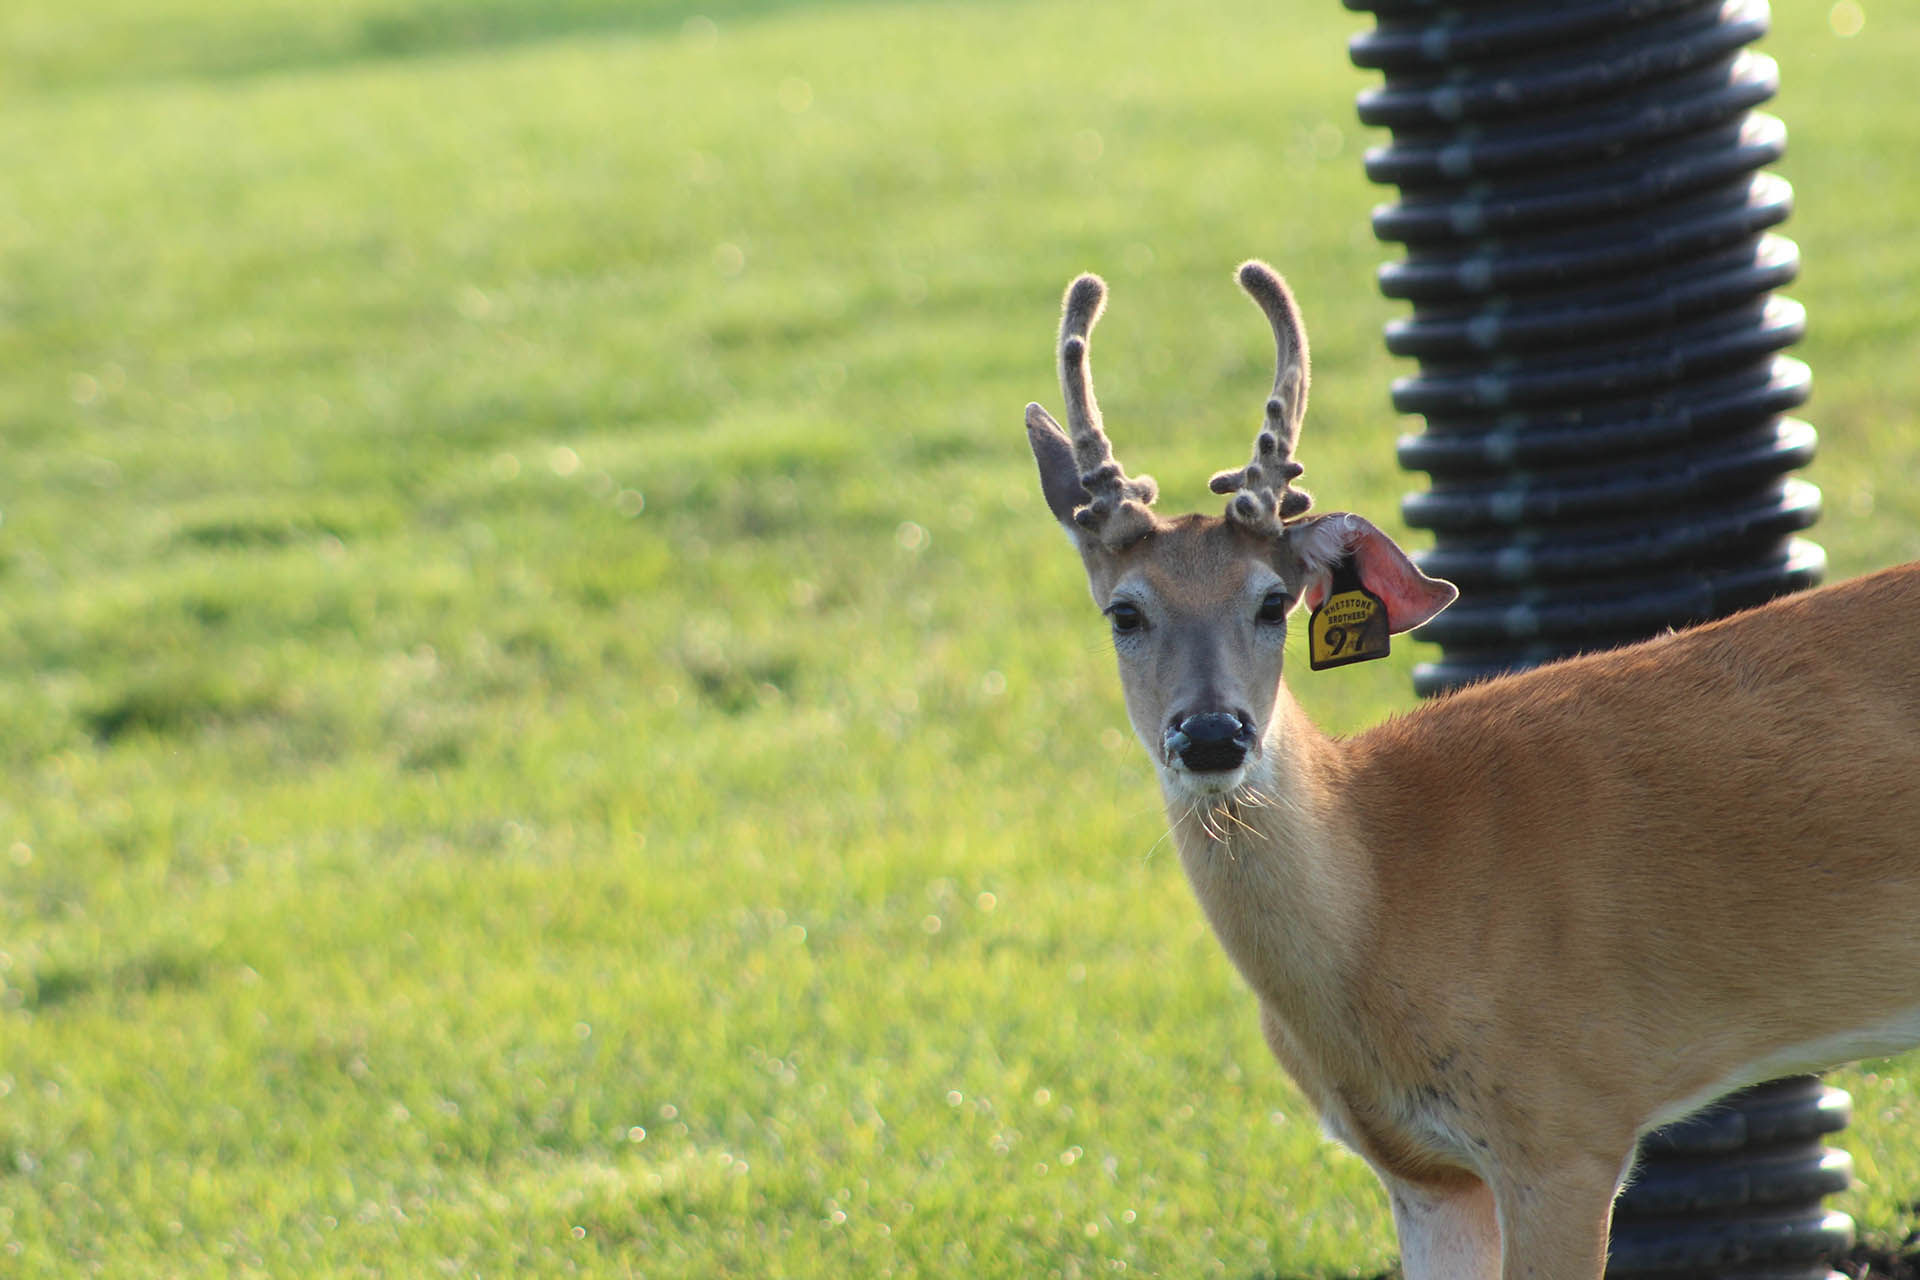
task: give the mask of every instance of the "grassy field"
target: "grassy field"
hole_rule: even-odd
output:
[[[1347,37],[1364,22],[1335,5],[967,4],[455,0],[17,0],[0,15],[0,1130],[0,1273],[11,1275],[1370,1276],[1394,1257],[1383,1199],[1358,1161],[1327,1146],[1260,1044],[1252,1011],[1181,883],[1077,568],[1040,504],[1019,420],[1028,399],[1054,400],[1050,344],[1060,287],[1076,270],[1101,269],[1116,291],[1100,335],[1099,382],[1120,450],[1181,508],[1205,501],[1205,476],[1242,459],[1268,374],[1269,339],[1228,272],[1253,253],[1282,267],[1306,306],[1318,373],[1304,454],[1321,501],[1394,521],[1398,473],[1371,234]],[[1920,184],[1910,92],[1920,15],[1870,0],[1858,38],[1835,37],[1824,5],[1784,6],[1768,49],[1782,60],[1805,275],[1828,547],[1837,577],[1920,554]],[[1920,1076],[1911,1060],[1852,1071],[1857,1218],[1890,1233],[1920,1190]],[[1347,730],[1410,702],[1406,655],[1297,684],[1327,726]]]

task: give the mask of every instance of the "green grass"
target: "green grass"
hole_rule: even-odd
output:
[[[1183,508],[1244,451],[1266,378],[1267,336],[1228,275],[1250,253],[1284,269],[1307,307],[1318,375],[1305,455],[1322,502],[1392,518],[1399,491],[1374,264],[1353,96],[1372,82],[1342,51],[1361,21],[1331,3],[1278,15],[1271,5],[619,3],[30,0],[0,24],[0,1138],[0,1270],[8,1274],[1368,1275],[1393,1259],[1383,1200],[1359,1162],[1326,1145],[1259,1043],[1252,1009],[1187,898],[1076,567],[1036,495],[1019,409],[1052,393],[1050,334],[1065,279],[1093,267],[1115,285],[1098,374],[1120,450]],[[1920,23],[1883,3],[1850,41],[1807,5],[1777,14],[1805,274],[1828,546],[1837,576],[1920,555],[1920,254],[1908,94]],[[1889,1233],[1920,1188],[1912,1062],[1855,1071],[1856,1216]],[[1408,656],[1297,683],[1322,722],[1344,731],[1409,703]]]

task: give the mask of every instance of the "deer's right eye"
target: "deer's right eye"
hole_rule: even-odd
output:
[[[1125,601],[1113,603],[1106,611],[1114,631],[1121,634],[1129,634],[1137,632],[1145,627],[1145,614],[1136,606]]]

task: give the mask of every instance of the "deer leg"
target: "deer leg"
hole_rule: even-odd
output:
[[[1386,1181],[1401,1252],[1401,1265],[1405,1280],[1500,1280],[1501,1238],[1492,1191],[1481,1181],[1439,1190],[1394,1179]]]
[[[1502,1239],[1502,1280],[1600,1280],[1605,1270],[1612,1205],[1622,1177],[1623,1165],[1603,1159],[1577,1160],[1553,1170],[1513,1170],[1495,1191]]]

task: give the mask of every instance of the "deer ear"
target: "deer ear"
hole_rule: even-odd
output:
[[[1069,437],[1042,407],[1036,403],[1028,405],[1026,412],[1028,439],[1038,467],[1043,494],[1054,517],[1078,542],[1081,532],[1074,520],[1074,511],[1092,499],[1081,482],[1079,469]]]
[[[1306,572],[1299,596],[1309,608],[1319,607],[1329,593],[1333,571],[1343,559],[1351,559],[1363,586],[1382,601],[1387,610],[1389,631],[1396,634],[1417,627],[1434,617],[1459,596],[1454,584],[1425,575],[1396,543],[1366,519],[1350,513],[1335,512],[1287,524],[1286,541]]]

